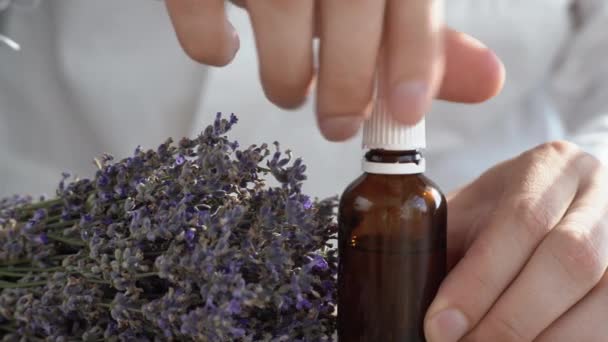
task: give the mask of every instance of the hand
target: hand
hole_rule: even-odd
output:
[[[563,141],[545,144],[491,169],[474,182],[449,198],[448,251],[448,267],[455,265],[443,283],[426,316],[425,331],[430,342],[456,341],[463,336],[462,341],[603,341],[608,335],[608,276],[605,272],[608,264],[608,170],[595,159],[572,144]]]
[[[408,124],[416,123],[428,109],[431,101],[436,96],[445,100],[461,102],[479,102],[494,96],[502,87],[504,72],[502,65],[493,52],[471,37],[445,27],[443,20],[443,0],[368,0],[360,1],[338,0],[240,0],[240,5],[246,8],[251,18],[260,62],[260,78],[268,99],[277,105],[286,108],[296,108],[306,99],[313,80],[317,77],[317,118],[322,133],[330,140],[344,140],[354,135],[363,121],[370,113],[374,74],[381,44],[386,68],[389,107],[396,119]],[[202,63],[219,66],[229,63],[234,57],[239,47],[238,35],[226,18],[224,0],[166,0],[167,7],[181,45],[190,57]],[[312,41],[315,35],[320,36],[319,70],[314,70]]]

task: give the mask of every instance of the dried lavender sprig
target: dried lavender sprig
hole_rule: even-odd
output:
[[[3,289],[10,288],[21,288],[38,287],[46,285],[47,281],[43,281],[24,283],[16,283],[8,282],[0,280],[0,288],[5,288]]]
[[[35,205],[20,213],[10,203],[27,203],[27,199],[0,204],[0,227],[9,227],[5,236],[0,228],[0,244],[10,247],[9,259],[0,256],[0,266],[8,268],[10,264],[36,269],[44,265],[65,267],[48,273],[29,272],[15,283],[2,280],[13,288],[0,291],[0,308],[16,308],[14,312],[0,310],[0,321],[14,322],[27,336],[47,336],[68,340],[84,336],[99,340],[106,338],[150,340],[158,336],[182,340],[269,340],[328,341],[334,328],[336,254],[326,243],[335,236],[331,201],[314,203],[300,191],[305,169],[302,161],[282,152],[276,143],[274,153],[265,144],[242,149],[224,136],[237,118],[223,119],[219,117],[196,139],[183,139],[175,146],[169,140],[154,151],[137,149],[132,157],[116,162],[107,154],[97,160],[99,170],[93,180],[82,179],[67,183],[68,175],[60,182],[57,194],[61,201]],[[271,174],[281,185],[272,189],[265,185],[264,174]],[[79,322],[77,330],[66,330],[74,319]],[[22,290],[13,284],[33,286]],[[110,307],[101,305],[112,299]]]

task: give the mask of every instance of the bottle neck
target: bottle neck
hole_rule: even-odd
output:
[[[372,149],[365,154],[363,162],[363,171],[376,174],[419,174],[425,172],[425,161],[421,150],[406,150],[396,151],[377,149]]]

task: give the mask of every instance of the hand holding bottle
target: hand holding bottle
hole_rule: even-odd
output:
[[[608,335],[606,295],[608,291],[608,277],[605,273],[608,263],[608,169],[593,157],[583,152],[572,143],[556,142],[542,145],[491,169],[470,185],[448,198],[448,268],[453,266],[426,315],[426,335],[431,342],[465,341],[539,341],[543,342],[596,341],[604,340]]]
[[[295,108],[307,98],[312,83],[316,83],[317,95],[316,111],[320,130],[328,140],[344,140],[354,135],[359,129],[363,120],[370,115],[374,74],[381,44],[385,51],[387,74],[388,104],[391,112],[397,120],[407,124],[416,123],[428,109],[432,98],[461,102],[479,102],[494,96],[502,87],[504,71],[500,62],[493,52],[471,37],[446,27],[443,20],[443,0],[378,0],[356,1],[334,0],[240,0],[239,4],[247,10],[251,18],[258,51],[261,82],[267,96],[276,105],[286,108]],[[189,56],[202,63],[219,66],[228,64],[234,57],[239,47],[238,35],[226,17],[224,0],[166,0],[167,7],[181,45]],[[319,62],[318,71],[313,64],[313,39],[316,35],[320,40]]]

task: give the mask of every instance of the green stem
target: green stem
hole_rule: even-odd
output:
[[[47,282],[46,281],[42,281],[26,283],[15,283],[3,281],[0,281],[0,289],[11,288],[25,288],[43,286],[47,284]]]
[[[77,274],[82,276],[87,282],[106,285],[111,285],[111,282],[103,280],[98,278],[90,277],[85,274],[76,271],[72,271],[68,274]],[[42,268],[22,268],[18,271],[27,271],[32,272],[32,270],[44,272],[59,271],[66,269],[62,267],[55,267],[46,269]],[[28,274],[13,272],[9,271],[14,269],[10,269],[7,271],[0,268],[0,276],[13,277],[20,278],[25,276]],[[3,283],[9,283],[8,281]],[[2,288],[1,283],[0,288]]]
[[[16,333],[17,331],[14,326],[8,325],[0,325],[0,330],[3,330],[12,333]]]
[[[63,199],[61,198],[54,198],[56,199],[52,199],[27,205],[25,205],[19,208],[20,211],[27,211],[36,210],[42,208],[46,208],[63,203]]]
[[[88,246],[88,244],[80,240],[77,240],[63,237],[57,234],[53,233],[47,233],[47,237],[50,239],[61,242],[65,244],[73,246],[84,247]]]
[[[59,214],[51,216],[50,214],[46,219],[46,224],[60,221],[62,217],[61,213],[59,213]]]
[[[64,216],[60,213],[58,214],[53,216],[49,216],[45,221],[45,227],[53,226],[61,223],[65,223],[68,222],[73,224],[77,222],[78,221],[77,217],[72,216],[66,220],[61,217]]]
[[[98,303],[97,305],[111,310],[113,307],[111,303]],[[127,310],[135,313],[142,314],[143,314],[142,310],[139,309],[127,308]]]
[[[8,267],[3,270],[1,266],[0,268],[0,272],[6,271],[27,272],[52,272],[64,270],[64,267],[58,266],[56,267],[41,268],[29,267]]]
[[[98,303],[97,305],[104,308],[111,309],[112,309],[112,305],[107,303]]]
[[[77,254],[63,254],[61,255],[56,255],[49,257],[49,259],[54,260],[61,260],[71,256],[72,256]]]
[[[28,274],[18,273],[14,272],[6,271],[0,269],[0,276],[11,277],[20,278],[25,276]]]
[[[31,261],[27,259],[18,259],[16,260],[10,261],[0,264],[0,267],[10,266],[22,264],[27,264]]]
[[[86,278],[85,276],[85,280],[88,282],[98,284],[107,285],[111,285],[111,283],[107,281],[95,279]]]
[[[157,276],[158,276],[158,273],[156,272],[149,272],[147,273],[143,273],[137,274],[133,277],[136,279],[140,279],[148,277]]]
[[[48,223],[45,227],[48,229],[50,229],[67,228],[72,226],[77,223],[76,222],[76,221],[60,221],[62,222],[57,222],[49,224]]]

